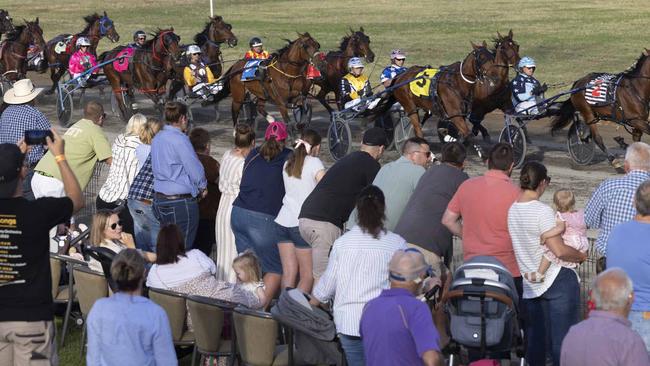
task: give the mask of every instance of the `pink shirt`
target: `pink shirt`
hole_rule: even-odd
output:
[[[463,245],[464,261],[478,255],[486,255],[495,257],[509,270],[514,277],[521,276],[515,257],[511,239],[508,231],[507,218],[509,209],[519,196],[520,190],[502,170],[489,170],[482,176],[469,179],[462,183],[446,208],[452,212],[458,214],[462,217],[463,225],[462,239]]]
[[[83,65],[86,64],[92,67],[96,66],[97,62],[95,56],[88,52],[82,52],[81,50],[77,50],[71,57],[69,61],[69,69],[70,73],[75,74],[79,74],[89,69]],[[98,72],[97,68],[93,73]]]

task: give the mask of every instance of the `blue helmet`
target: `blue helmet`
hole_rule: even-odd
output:
[[[364,65],[360,57],[353,57],[349,59],[348,64],[348,69],[357,68],[364,68]]]
[[[536,67],[535,61],[533,58],[526,56],[522,58],[521,58],[518,64],[518,69],[520,70],[524,68],[525,67],[531,68]]]

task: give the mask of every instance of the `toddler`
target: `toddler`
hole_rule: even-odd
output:
[[[253,252],[249,250],[246,250],[235,258],[233,262],[233,270],[235,271],[237,278],[236,286],[244,292],[254,295],[262,306],[266,305],[266,295],[264,289],[264,284],[261,280],[261,271],[259,261]]]

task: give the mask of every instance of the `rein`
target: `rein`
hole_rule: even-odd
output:
[[[159,41],[161,46],[163,50],[166,54],[171,55],[171,54],[168,49],[165,45],[164,38],[168,33],[172,33],[172,31],[167,31],[160,33],[156,42],[158,42]],[[156,52],[156,43],[154,43],[152,49],[152,56],[155,61],[161,62],[162,58],[157,55]]]

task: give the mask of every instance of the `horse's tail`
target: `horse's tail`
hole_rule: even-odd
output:
[[[558,131],[569,125],[572,120],[573,120],[573,116],[575,112],[575,108],[570,98],[562,104],[558,114],[552,119],[551,128],[551,133]]]

